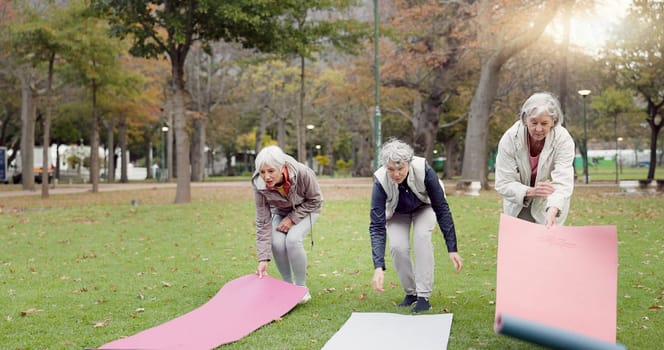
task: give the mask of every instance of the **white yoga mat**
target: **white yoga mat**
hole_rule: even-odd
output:
[[[447,349],[452,322],[453,314],[409,315],[386,313],[360,313],[354,312],[341,328],[324,346],[322,350],[334,350],[373,349],[388,350],[393,349],[397,350],[412,349],[422,350],[435,349]]]

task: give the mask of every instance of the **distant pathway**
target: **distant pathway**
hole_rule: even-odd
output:
[[[171,188],[175,189],[178,185],[174,182],[132,182],[130,183],[112,183],[114,184],[102,183],[99,184],[99,192],[124,191]],[[373,184],[370,178],[337,178],[335,179],[319,179],[320,187],[369,187]],[[59,184],[54,188],[49,188],[49,195],[83,193],[91,191],[92,185],[88,184]],[[192,188],[240,187],[250,187],[249,181],[211,181],[207,182],[191,182]],[[36,184],[34,191],[21,190],[19,186],[16,190],[12,189],[4,189],[0,190],[0,198],[26,196],[41,196],[41,184]]]

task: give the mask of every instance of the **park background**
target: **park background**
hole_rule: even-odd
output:
[[[451,348],[529,348],[491,333],[496,231],[500,203],[492,188],[492,162],[500,135],[515,121],[522,102],[536,90],[556,93],[565,112],[565,125],[577,143],[576,186],[570,225],[609,224],[618,226],[620,242],[618,340],[632,348],[655,349],[662,340],[661,193],[662,144],[658,139],[663,121],[663,81],[664,3],[657,1],[488,0],[478,1],[288,1],[266,4],[260,0],[173,2],[55,0],[0,1],[0,151],[6,185],[0,186],[1,268],[0,343],[14,349],[90,347],[156,325],[202,304],[227,281],[254,270],[251,192],[246,183],[257,150],[274,143],[313,168],[325,182],[326,209],[316,230],[310,278],[315,300],[231,348],[318,348],[339,328],[351,310],[392,312],[399,293],[396,283],[387,295],[376,297],[368,288],[366,217],[369,177],[377,165],[375,152],[388,137],[402,138],[433,165],[447,184],[468,269],[461,275],[451,274],[442,249],[437,250],[439,294],[434,298],[435,312],[455,312]],[[480,197],[456,195],[457,185],[477,181],[483,188]],[[631,193],[619,186],[624,179],[641,184]],[[110,191],[120,185],[129,187],[130,191]],[[52,181],[39,181],[42,170]]]
[[[526,2],[512,0],[439,2],[379,1],[298,1],[267,5],[251,0],[230,4],[216,0],[194,3],[185,2],[105,1],[62,0],[49,2],[23,0],[14,2],[0,1],[1,122],[0,147],[7,157],[5,178],[14,180],[18,171],[23,190],[34,190],[43,170],[60,183],[85,182],[97,193],[100,183],[129,182],[132,169],[143,169],[146,178],[178,183],[174,203],[189,203],[191,184],[218,176],[238,176],[252,173],[254,156],[264,145],[277,144],[321,175],[367,177],[377,166],[376,152],[383,141],[391,136],[403,139],[438,169],[444,179],[475,180],[488,189],[499,136],[514,122],[522,102],[535,91],[550,91],[558,96],[565,114],[565,124],[577,145],[577,172],[592,182],[587,169],[601,161],[613,162],[617,171],[622,166],[643,166],[649,170],[637,180],[654,180],[664,154],[657,142],[662,123],[662,82],[664,30],[660,24],[664,5],[660,2],[543,0]],[[42,197],[48,198],[49,185],[41,180]]]

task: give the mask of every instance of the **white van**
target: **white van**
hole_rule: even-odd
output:
[[[10,176],[13,183],[17,184],[22,182],[22,164],[20,150],[15,159],[8,167],[8,174],[6,182],[7,182]],[[33,164],[33,168],[35,183],[41,184],[42,180],[42,176],[43,156],[41,147],[34,147]],[[53,179],[55,167],[49,152],[48,180],[49,184]]]

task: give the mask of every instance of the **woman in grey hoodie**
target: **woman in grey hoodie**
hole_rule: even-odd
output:
[[[284,281],[306,287],[306,272],[307,258],[303,243],[306,233],[310,231],[318,217],[322,206],[322,194],[314,172],[305,165],[298,162],[292,157],[286,154],[278,146],[269,146],[262,149],[258,154],[255,161],[256,171],[253,175],[251,182],[254,189],[256,209],[256,245],[258,262],[257,273],[261,278],[267,274],[267,266],[272,257]],[[302,302],[307,302],[311,297],[308,292]]]

